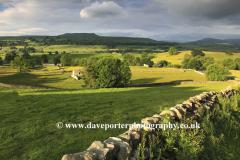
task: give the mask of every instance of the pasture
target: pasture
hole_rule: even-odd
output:
[[[151,60],[156,63],[157,62],[161,60],[165,60],[172,63],[173,64],[177,64],[181,65],[182,62],[184,58],[184,55],[187,54],[191,55],[191,51],[179,51],[181,52],[177,55],[169,55],[168,52],[160,53],[156,54],[152,54],[156,57]],[[213,58],[217,61],[222,60],[226,58],[230,58],[234,59],[236,58],[240,58],[240,54],[238,53],[234,53],[233,55],[229,55],[222,52],[215,52],[203,51],[204,54],[205,52],[205,56],[208,57],[215,57]]]
[[[60,55],[64,50],[67,53],[71,53],[69,54],[75,53],[86,54],[84,53],[90,54],[94,54],[96,50],[97,51],[106,51],[107,47],[104,45],[52,45],[50,46],[42,46],[36,47],[36,49],[41,50],[43,50],[45,52],[50,52],[55,53],[53,52],[58,51]]]
[[[159,83],[173,82],[190,81],[206,81],[206,80],[205,76],[202,75],[193,71],[186,71],[184,72],[132,72],[132,76],[131,81],[132,81],[132,85],[141,84]]]
[[[59,129],[55,126],[57,122],[62,122],[65,124],[83,124],[87,125],[90,122],[98,124],[114,124],[118,123],[125,124],[139,123],[143,117],[151,116],[157,113],[159,114],[163,109],[167,109],[191,97],[206,91],[219,90],[224,89],[233,83],[224,83],[222,84],[188,85],[173,85],[156,87],[128,88],[92,89],[78,90],[77,87],[73,89],[34,90],[24,89],[13,89],[0,87],[0,97],[1,105],[0,110],[1,132],[0,131],[1,155],[1,159],[28,159],[32,160],[37,159],[61,159],[64,154],[81,152],[85,150],[90,146],[92,142],[98,140],[103,141],[109,137],[117,136],[128,129],[109,129],[106,131],[103,129],[69,129],[65,128]],[[34,81],[34,79],[30,79],[28,82]]]
[[[7,75],[0,77],[0,82],[8,84],[20,85],[24,85],[38,87],[54,88],[67,89],[82,89],[86,88],[83,79],[76,80],[71,77],[71,73],[53,72],[41,72],[33,71],[26,73],[18,73],[16,68],[15,70],[11,69],[5,69],[1,68],[0,71],[0,75]],[[205,77],[202,75],[192,71],[185,71],[185,72],[132,72],[132,76],[131,80],[133,85],[141,84],[160,83],[170,82],[191,81],[206,81]],[[53,66],[47,66],[41,70],[58,71],[57,67]],[[63,69],[67,71],[71,71],[74,69],[82,69],[82,67],[63,67]],[[130,67],[135,69],[135,71],[137,70],[136,68],[140,68],[139,71],[143,69],[140,67]],[[150,69],[146,69],[149,71]]]
[[[44,66],[27,73],[18,73],[17,69],[0,68],[0,83],[31,86],[37,87],[52,88],[48,90],[18,89],[13,89],[0,87],[0,119],[1,123],[0,142],[1,159],[31,159],[61,159],[64,154],[81,152],[87,149],[93,141],[103,141],[109,137],[117,136],[128,129],[109,129],[106,131],[102,129],[58,129],[55,123],[60,122],[72,124],[83,124],[87,125],[89,122],[99,124],[113,124],[117,123],[126,124],[139,123],[142,118],[158,114],[162,111],[184,101],[190,97],[208,91],[218,91],[224,89],[230,85],[236,85],[233,83],[207,84],[172,85],[153,87],[131,87],[119,88],[97,89],[90,89],[86,87],[82,78],[78,81],[71,77],[71,73],[63,73],[55,66]],[[175,68],[150,68],[130,66],[132,72],[131,85],[159,83],[189,81],[206,81],[205,76],[190,70],[181,71]],[[98,54],[94,51],[105,51],[107,48],[103,45],[94,45],[90,46],[78,45],[64,45],[38,46],[34,43],[28,44],[46,52],[53,52],[52,56],[47,53],[49,58],[49,63],[53,63],[56,49],[60,53],[63,51],[69,52],[72,59],[88,58],[92,56],[113,56],[120,59],[123,57],[118,54]],[[174,64],[180,64],[185,54],[190,54],[190,51],[181,51],[178,55],[170,56],[167,52],[150,54],[150,56],[156,56],[152,59],[155,63],[160,60],[166,60]],[[240,58],[240,54],[228,55],[223,53],[209,52],[203,52],[208,56],[213,56],[217,60],[221,60],[225,58]],[[70,71],[84,68],[78,66],[72,67],[60,67],[66,71]],[[33,61],[37,56],[44,54],[39,52],[30,54]],[[240,77],[240,71],[231,71],[233,76]],[[142,54],[132,53],[139,58]],[[0,56],[4,56],[3,52],[0,51]],[[138,50],[141,51],[145,49],[144,47]],[[46,72],[48,71],[60,71],[58,72]]]

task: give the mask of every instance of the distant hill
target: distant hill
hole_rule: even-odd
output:
[[[225,40],[210,38],[206,38],[204,39],[192,42],[188,43],[190,44],[194,44],[209,43],[227,43],[231,44],[240,45],[240,39],[223,39]]]
[[[119,43],[120,42],[142,42],[157,43],[158,41],[148,38],[129,37],[115,37],[103,36],[99,36],[94,33],[66,33],[62,35],[57,36],[61,38],[66,38],[73,39],[84,40],[82,39],[89,41],[103,41]]]
[[[160,46],[163,48],[167,49],[169,45],[170,46],[174,46],[179,44],[178,43],[172,42],[157,41],[149,38],[128,37],[117,37],[103,36],[99,36],[94,33],[67,33],[60,35],[57,36],[37,35],[13,36],[0,36],[0,41],[2,41],[0,44],[3,43],[3,46],[10,45],[14,46],[15,45],[24,45],[25,41],[25,40],[29,40],[33,42],[33,41],[37,43],[41,43],[41,45],[64,45],[68,44],[83,45],[106,45],[110,46],[110,48],[115,46],[118,45],[133,45],[156,46]],[[11,42],[7,42],[10,44],[6,44],[8,43],[3,41],[13,41]],[[18,42],[15,41],[20,41]]]
[[[96,41],[101,41],[118,42],[124,42],[122,41],[129,42],[149,42],[153,43],[160,42],[149,38],[145,38],[129,37],[113,37],[103,36],[99,36],[94,33],[67,33],[60,35],[56,36],[40,35],[32,35],[14,36],[0,36],[0,40],[16,40],[29,39],[30,37],[36,39],[56,39],[54,40],[61,39],[70,39],[79,40]],[[166,43],[168,43],[167,41]]]

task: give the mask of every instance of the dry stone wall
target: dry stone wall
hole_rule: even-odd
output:
[[[226,81],[182,81],[170,82],[158,83],[144,84],[130,85],[126,87],[148,87],[157,86],[172,85],[188,84],[208,84],[223,83],[232,83],[239,84],[240,82],[233,80],[230,80]]]
[[[14,85],[8,84],[0,83],[0,86],[11,88],[25,89],[51,89],[53,88],[49,88],[37,87],[28,86],[20,85]]]
[[[103,142],[99,141],[94,141],[89,148],[85,151],[73,154],[67,154],[62,157],[62,160],[126,160],[127,158],[130,160],[135,160],[136,158],[137,147],[140,142],[143,130],[147,130],[147,133],[152,133],[152,129],[146,129],[134,127],[120,135],[116,137],[110,137]],[[178,104],[168,110],[165,110],[159,114],[154,115],[151,117],[147,117],[141,120],[141,124],[158,124],[162,120],[165,115],[169,115],[177,121],[181,120],[185,116],[187,118],[191,118],[195,120],[199,118],[200,114],[198,112],[199,109],[205,112],[205,111],[213,109],[215,103],[217,99],[217,95],[220,95],[228,97],[237,92],[230,86],[223,90],[219,91],[203,92],[203,93],[190,98],[182,103],[183,104]]]

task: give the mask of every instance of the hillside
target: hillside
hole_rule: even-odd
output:
[[[128,44],[133,45],[175,45],[179,43],[168,42],[158,41],[148,38],[128,37],[117,37],[103,36],[99,36],[94,33],[66,33],[61,35],[55,36],[30,35],[20,36],[0,36],[0,40],[3,41],[7,41],[11,40],[19,41],[28,39],[32,41],[39,42],[51,42],[51,44],[58,44],[63,41],[69,44],[70,43],[80,44],[85,43],[99,45],[97,44],[110,43],[114,43],[128,45]]]
[[[225,40],[210,38],[206,38],[204,39],[192,42],[190,42],[190,44],[197,43],[225,43],[226,44],[227,43],[235,45],[240,45],[240,39],[223,39]]]

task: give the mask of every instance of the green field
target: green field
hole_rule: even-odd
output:
[[[131,71],[144,71],[145,72],[150,71],[151,72],[155,71],[162,72],[174,72],[179,71],[180,73],[180,70],[175,68],[152,68],[146,67],[134,66],[130,66]]]
[[[168,52],[155,54],[152,54],[156,57],[151,60],[155,62],[155,63],[161,60],[165,60],[172,63],[173,64],[181,64],[184,58],[184,55],[187,54],[191,55],[191,51],[179,51],[181,52],[177,55],[169,55]],[[238,53],[234,53],[233,55],[229,55],[222,52],[214,52],[202,51],[204,52],[206,57],[214,57],[214,58],[216,61],[225,59],[226,58],[230,58],[234,59],[236,58],[240,58],[240,54]]]
[[[183,72],[133,72],[132,75],[132,83],[133,85],[140,84],[160,83],[171,82],[191,81],[206,81],[206,80],[205,76],[202,75],[193,71],[187,71]]]
[[[233,74],[231,76],[235,77],[240,78],[240,71],[236,70],[231,70],[229,71]]]
[[[88,58],[92,56],[92,54],[70,54],[72,60],[74,60],[78,58],[80,59],[83,58]],[[55,56],[61,56],[59,57],[63,56],[61,54],[57,55],[53,54],[51,55],[47,54],[48,56],[48,63],[53,63],[53,60]],[[32,54],[30,58],[31,60],[35,60],[37,55],[38,56],[39,56],[43,54],[44,53],[38,54],[34,53],[36,54]]]
[[[15,89],[0,87],[0,126],[1,130],[0,135],[0,159],[23,160],[28,159],[33,160],[38,159],[51,160],[61,159],[64,154],[71,154],[83,151],[89,147],[93,141],[103,141],[109,137],[117,136],[128,129],[108,129],[107,131],[100,129],[57,129],[56,122],[84,124],[92,123],[101,124],[112,124],[119,123],[126,124],[139,123],[142,118],[158,114],[164,109],[168,109],[173,106],[184,101],[188,98],[207,91],[219,91],[235,83],[203,84],[172,85],[153,87],[129,87],[121,88],[93,89],[87,88],[81,76],[78,81],[71,77],[71,73],[64,73],[59,70],[57,66],[45,66],[33,69],[38,70],[25,73],[18,73],[17,69],[0,68],[0,83],[49,88],[53,88],[48,90],[41,89],[37,90],[31,89]],[[206,81],[205,76],[190,70],[181,71],[175,68],[150,68],[130,66],[132,72],[131,85],[174,82],[189,81]],[[102,45],[58,45],[42,46],[27,39],[28,46],[33,46],[39,50],[43,50],[45,53],[31,53],[31,60],[43,54],[47,54],[49,59],[49,63],[53,63],[53,58],[56,56],[55,51],[61,52],[65,51],[70,54],[72,60],[84,58],[106,56],[112,56],[122,59],[122,55],[105,53],[98,54],[94,51],[106,51],[108,46]],[[133,54],[137,57],[141,56],[140,52],[150,48],[157,52],[149,55],[154,56],[153,61],[167,60],[173,64],[181,64],[185,54],[190,54],[191,51],[180,51],[179,55],[170,56],[167,52],[159,53],[164,51],[163,46],[118,45],[115,47],[121,49],[130,48],[138,49]],[[208,56],[212,56],[217,60],[221,60],[225,58],[240,58],[240,54],[228,55],[218,52],[203,52]],[[84,68],[77,66],[60,67],[66,71],[70,71]],[[235,77],[240,77],[240,72],[233,70],[231,75]],[[0,55],[4,60],[5,51],[0,51]],[[128,39],[129,43],[135,39]],[[118,41],[124,41],[121,37]],[[140,39],[144,43],[146,39]],[[24,46],[16,46],[21,49]],[[46,52],[52,52],[51,56]],[[58,72],[46,72],[48,71],[60,71]],[[68,39],[64,36],[60,38]],[[108,36],[107,40],[112,40]]]
[[[7,75],[5,76],[1,76],[0,78],[0,82],[8,84],[21,85],[33,86],[38,87],[57,88],[66,89],[81,89],[85,88],[85,85],[83,80],[81,79],[78,81],[71,77],[71,73],[51,72],[41,72],[33,71],[26,73],[17,73],[17,70],[9,69],[0,69],[0,74],[3,75]],[[191,81],[206,81],[205,77],[202,75],[192,71],[187,71],[183,72],[132,72],[132,76],[131,81],[132,81],[132,85],[140,84],[161,83],[168,82]],[[63,67],[63,69],[67,71],[71,71],[74,69],[82,69],[82,67]],[[44,70],[53,70],[58,69],[54,66],[48,66],[48,67],[41,69]]]
[[[47,71],[60,71],[57,66],[44,66],[42,67],[34,68],[34,70],[38,70]]]
[[[103,141],[109,137],[117,136],[128,129],[109,129],[106,131],[102,129],[67,129],[65,128],[59,129],[55,126],[57,122],[62,122],[65,124],[83,124],[87,125],[90,122],[98,124],[113,124],[117,123],[126,124],[139,123],[142,118],[161,112],[161,110],[169,108],[191,97],[206,91],[216,90],[217,91],[223,89],[232,84],[228,83],[223,84],[191,85],[176,85],[156,87],[132,88],[123,88],[101,89],[94,90],[90,89],[80,90],[76,89],[66,90],[44,90],[12,89],[0,87],[0,97],[1,103],[0,112],[1,130],[0,134],[1,154],[1,159],[14,159],[23,160],[28,159],[32,160],[39,159],[61,159],[63,155],[67,154],[80,152],[85,150],[90,146],[93,141]],[[32,78],[29,82],[34,81]]]

